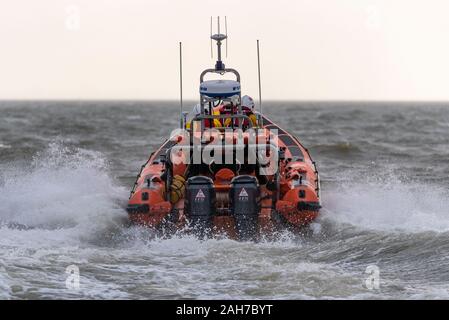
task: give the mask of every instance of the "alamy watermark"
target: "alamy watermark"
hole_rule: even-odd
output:
[[[65,7],[65,18],[64,22],[65,24],[65,28],[69,31],[76,31],[80,30],[81,26],[81,22],[80,7],[77,5],[69,5]]]
[[[65,273],[68,274],[68,275],[65,282],[66,288],[69,290],[78,290],[80,287],[80,271],[78,266],[76,265],[70,265],[66,267]]]
[[[365,27],[370,30],[375,31],[377,31],[381,29],[383,23],[382,14],[378,6],[374,5],[369,5],[365,7],[365,12],[366,16],[365,21]]]
[[[380,288],[380,270],[378,266],[376,265],[370,265],[366,267],[365,273],[369,275],[365,278],[365,285],[368,290],[379,290]]]

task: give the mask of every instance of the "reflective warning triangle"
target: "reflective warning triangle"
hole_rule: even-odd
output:
[[[240,191],[239,197],[248,197],[248,194],[246,190],[244,189],[246,188],[242,188],[241,193]]]
[[[194,197],[197,198],[205,198],[205,195],[201,189],[200,188],[196,196]]]

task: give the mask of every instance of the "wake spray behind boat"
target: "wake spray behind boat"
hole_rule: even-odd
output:
[[[200,99],[198,107],[189,113],[183,112],[182,87],[182,46],[180,42],[180,63],[181,125],[143,165],[132,190],[127,209],[131,222],[159,230],[166,234],[181,230],[194,233],[201,238],[222,234],[235,239],[244,240],[257,239],[261,233],[269,234],[276,230],[287,228],[295,229],[307,225],[317,217],[320,209],[320,187],[317,169],[308,152],[297,139],[262,114],[259,47],[259,40],[257,46],[259,85],[259,111],[242,103],[240,75],[236,69],[226,68],[222,60],[221,49],[223,41],[227,41],[227,34],[220,33],[220,19],[217,18],[218,32],[210,37],[217,45],[217,60],[214,68],[204,70],[200,76]],[[224,74],[232,74],[236,80],[223,80]],[[205,80],[205,75],[214,74],[219,79]]]

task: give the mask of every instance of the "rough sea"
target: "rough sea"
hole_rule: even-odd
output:
[[[106,102],[20,101],[0,103],[0,299],[175,299],[179,298],[234,299],[449,299],[449,103],[283,102],[264,102],[264,113],[301,140],[317,163],[322,180],[322,209],[320,218],[311,226],[311,232],[306,235],[281,233],[276,241],[238,242],[227,239],[200,241],[192,237],[180,236],[169,239],[160,239],[150,230],[128,224],[125,208],[129,193],[141,165],[179,123],[179,108],[177,102]],[[68,280],[73,270],[79,271],[79,288]]]

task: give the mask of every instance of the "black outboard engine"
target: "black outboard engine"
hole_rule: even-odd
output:
[[[213,217],[215,214],[215,205],[216,197],[212,179],[204,176],[196,176],[188,179],[186,188],[185,207],[186,215],[190,225],[195,233],[201,238],[208,236],[213,226]]]
[[[258,231],[258,217],[260,209],[260,196],[258,181],[256,177],[245,175],[234,177],[231,183],[231,187],[229,196],[231,204],[231,210],[232,214],[235,219],[236,230],[240,240],[253,240],[256,238]]]

